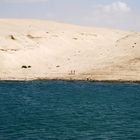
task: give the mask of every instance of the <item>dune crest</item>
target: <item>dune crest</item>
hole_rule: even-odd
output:
[[[88,80],[111,81],[113,80],[118,81],[140,81],[140,33],[130,32],[118,30],[109,29],[101,28],[91,28],[71,25],[62,23],[58,23],[49,21],[29,20],[15,20],[1,19],[0,22],[0,80],[25,80],[48,79],[75,80]]]

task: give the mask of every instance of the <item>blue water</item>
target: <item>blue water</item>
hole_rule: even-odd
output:
[[[140,84],[122,84],[100,83],[80,82],[46,81],[35,81],[33,82],[0,82],[0,140],[140,140]]]

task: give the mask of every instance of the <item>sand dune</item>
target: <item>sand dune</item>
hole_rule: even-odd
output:
[[[100,28],[92,28],[76,26],[62,23],[58,23],[49,21],[29,20],[15,20],[1,19],[0,22],[0,80],[24,80],[47,79],[77,80],[100,80],[98,81],[107,80],[136,81],[140,81],[140,33],[122,31],[120,30],[116,30]]]

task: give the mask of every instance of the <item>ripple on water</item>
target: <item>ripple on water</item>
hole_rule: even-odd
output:
[[[36,140],[46,140],[50,139],[55,140],[64,140],[68,139],[79,140],[91,140],[95,139],[100,140],[139,140],[140,138],[140,85],[138,84],[97,83],[83,82],[46,81],[36,81],[32,82],[0,82],[0,140],[27,140],[31,139]]]

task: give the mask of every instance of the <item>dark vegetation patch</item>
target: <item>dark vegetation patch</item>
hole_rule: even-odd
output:
[[[58,65],[55,67],[59,68],[61,66]]]
[[[72,39],[77,40],[79,39],[75,37],[75,38]]]
[[[9,51],[17,51],[17,49],[0,49],[0,51],[8,52]]]
[[[27,34],[27,37],[30,39],[38,39],[42,37],[36,37],[30,34]]]
[[[12,35],[9,35],[10,39],[15,40],[17,39]]]
[[[20,68],[24,69],[31,68],[30,64],[29,66],[24,65]]]

